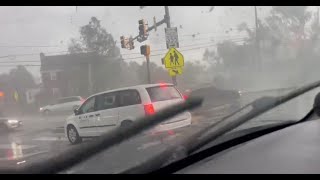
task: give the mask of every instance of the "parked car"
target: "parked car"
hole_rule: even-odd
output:
[[[81,142],[83,137],[90,137],[99,136],[108,131],[117,127],[124,127],[128,126],[136,120],[137,118],[154,114],[155,112],[174,104],[184,101],[182,94],[176,89],[173,84],[162,83],[160,84],[148,84],[129,87],[102,92],[91,96],[83,103],[79,109],[75,110],[75,114],[67,118],[65,125],[66,136],[72,144],[75,144]],[[165,131],[187,126],[191,124],[191,116],[190,112],[184,112],[162,123],[151,130],[152,133]]]
[[[73,96],[69,97],[64,97],[59,99],[55,102],[51,104],[40,108],[40,112],[44,115],[54,114],[59,113],[65,113],[69,112],[72,113],[74,109],[76,109],[80,107],[80,106],[84,101],[84,99],[80,96]]]
[[[194,110],[193,112],[196,114],[200,114],[203,116],[207,116],[209,117],[213,115],[217,115],[218,110],[219,114],[226,115],[240,108],[240,105],[241,91],[233,90],[221,89],[211,85],[211,86],[199,88],[193,90],[185,91],[185,95],[189,97],[203,97],[204,100],[201,107]]]
[[[18,128],[22,126],[22,121],[18,120],[14,118],[10,118],[5,116],[4,115],[1,111],[0,113],[0,133],[7,132]]]

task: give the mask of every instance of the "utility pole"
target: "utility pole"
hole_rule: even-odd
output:
[[[171,28],[170,16],[169,11],[169,7],[167,6],[165,6],[165,14],[164,18],[167,26],[167,28]],[[172,81],[175,86],[177,85],[177,81],[176,76],[172,76]]]
[[[317,28],[319,28],[319,6],[317,9],[317,20],[316,25],[317,23]]]
[[[143,35],[145,32],[149,32],[154,29],[156,30],[158,26],[162,25],[162,24],[166,23],[167,27],[167,28],[171,28],[170,17],[169,12],[169,8],[168,6],[164,6],[165,8],[165,12],[164,19],[158,22],[155,22],[155,17],[154,20],[154,25],[150,27],[146,28],[148,29],[143,29],[144,33],[142,33]],[[120,37],[121,41],[121,47],[124,48],[128,49],[132,49],[135,47],[131,48],[127,48],[127,44],[130,42],[132,42],[135,40],[137,40],[139,42],[143,42],[148,37],[145,37],[141,38],[141,32],[140,34],[132,38],[130,38],[130,41],[125,41],[125,38],[122,36]],[[148,74],[148,82],[152,81],[150,80],[149,67],[149,57],[146,56],[147,62]],[[177,83],[176,76],[173,76],[172,79],[173,84],[176,85],[177,85]],[[139,27],[141,23],[143,24],[143,18],[141,22],[139,20]],[[141,48],[141,54],[144,54],[142,50]],[[144,46],[143,48],[145,48]]]
[[[256,66],[257,70],[260,70],[261,60],[260,45],[260,36],[258,24],[257,10],[256,6],[254,6],[255,14],[255,26],[256,26],[255,30],[256,34],[255,32],[256,36],[255,39],[256,40],[255,44],[256,48],[256,63],[253,63],[257,65]]]
[[[149,57],[151,56],[147,55],[146,57],[147,69],[147,79],[148,77],[147,81],[148,79],[148,84],[151,84],[150,70],[150,64],[149,66],[150,62],[150,58]]]
[[[93,93],[93,89],[92,76],[92,64],[90,63],[88,63],[88,83],[89,87],[88,88],[89,94],[92,94]]]
[[[144,46],[140,46],[140,53],[146,57],[147,73],[147,83],[150,84],[151,84],[151,80],[150,69],[150,46],[148,45],[142,45]]]

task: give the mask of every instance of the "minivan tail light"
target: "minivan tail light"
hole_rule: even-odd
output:
[[[151,115],[155,114],[155,110],[154,109],[153,104],[147,104],[145,105],[144,106],[145,114],[147,115]]]
[[[159,83],[160,85],[159,84],[160,88],[166,88],[167,86],[167,84],[165,83]]]
[[[187,95],[183,95],[183,99],[186,100],[188,99],[188,96]]]

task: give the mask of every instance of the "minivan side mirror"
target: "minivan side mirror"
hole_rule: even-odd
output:
[[[78,109],[74,109],[74,114],[77,115],[79,114],[79,110]]]

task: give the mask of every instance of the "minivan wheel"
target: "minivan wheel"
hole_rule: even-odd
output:
[[[81,142],[82,142],[82,138],[79,135],[76,129],[73,125],[69,125],[67,129],[67,135],[69,140],[71,144],[77,144]]]

